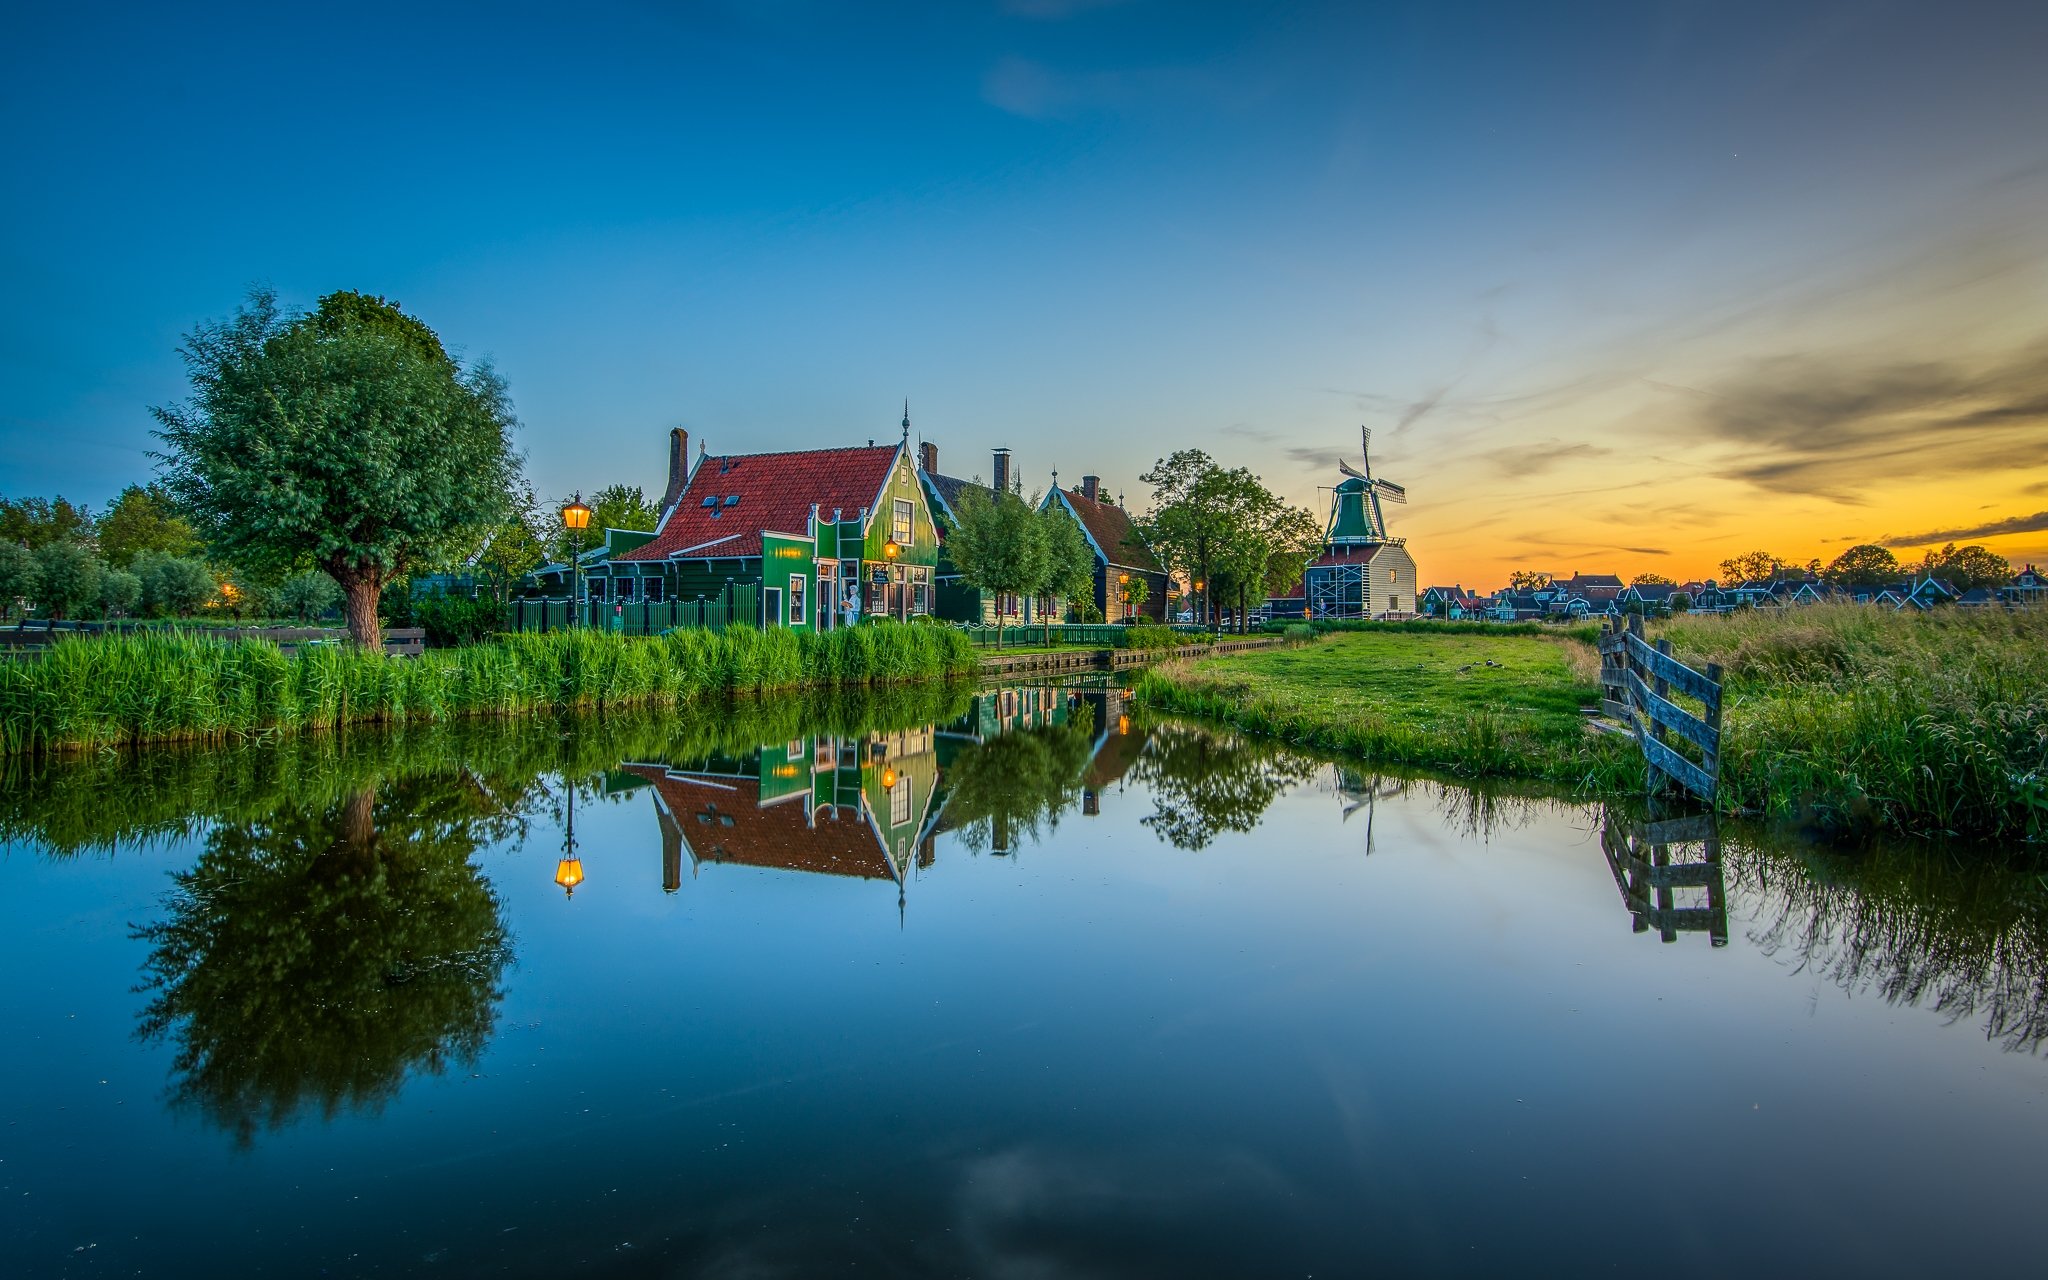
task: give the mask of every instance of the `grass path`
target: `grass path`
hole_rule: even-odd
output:
[[[1159,708],[1203,715],[1286,740],[1390,763],[1414,764],[1464,774],[1537,778],[1600,790],[1617,790],[1639,783],[1641,766],[1619,739],[1589,734],[1580,708],[1598,700],[1597,657],[1576,641],[1518,636],[1357,632],[1336,634],[1304,646],[1166,664],[1138,678],[1139,699]]]

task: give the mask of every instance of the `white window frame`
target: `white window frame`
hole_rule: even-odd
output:
[[[797,626],[804,625],[806,621],[807,589],[806,575],[800,572],[790,574],[788,592],[785,598],[788,625]]]
[[[904,499],[895,499],[892,513],[892,537],[900,547],[910,547],[914,539],[914,522],[915,506],[912,501]]]

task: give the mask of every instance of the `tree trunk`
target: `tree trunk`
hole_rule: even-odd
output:
[[[351,574],[340,579],[345,593],[345,615],[352,639],[361,646],[382,651],[382,640],[379,607],[382,583],[373,574]]]

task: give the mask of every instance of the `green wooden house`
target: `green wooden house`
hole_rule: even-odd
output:
[[[593,614],[624,619],[623,631],[656,630],[695,622],[826,630],[875,616],[904,620],[933,613],[938,536],[923,487],[914,473],[905,440],[892,445],[747,454],[701,455],[686,467],[688,436],[680,428],[671,433],[670,476],[657,529],[634,543],[611,545],[601,562],[586,565],[583,578]]]

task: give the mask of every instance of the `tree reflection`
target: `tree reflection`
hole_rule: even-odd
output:
[[[1018,839],[1034,841],[1056,829],[1061,814],[1078,803],[1083,786],[1083,775],[1094,749],[1092,705],[1084,701],[1073,706],[1065,723],[1056,726],[1012,731],[964,748],[948,763],[944,775],[946,824],[970,850],[1006,853],[1016,848]]]
[[[518,821],[467,772],[438,772],[356,790],[326,803],[280,809],[261,820],[215,826],[191,869],[177,873],[165,919],[136,930],[153,948],[144,966],[151,998],[137,1034],[175,1044],[173,1100],[233,1134],[241,1146],[313,1109],[327,1119],[349,1109],[376,1110],[396,1094],[409,1073],[472,1065],[490,1036],[510,948],[498,897],[471,857],[480,844]]]
[[[1321,763],[1265,741],[1181,721],[1168,721],[1155,726],[1143,754],[1132,769],[1132,776],[1151,787],[1156,811],[1140,821],[1176,848],[1199,851],[1223,832],[1249,832],[1279,795],[1315,774]]]
[[[2014,1051],[2037,1053],[2048,1040],[2048,886],[2031,869],[2004,867],[1988,861],[1988,850],[1965,864],[1922,845],[1885,845],[1848,858],[1745,832],[1728,838],[1724,854],[1731,887],[1739,886],[1752,922],[1746,936],[1763,951],[1853,993],[1874,992],[1891,1004],[1929,1007],[1950,1021],[1980,1023],[1987,1039]]]

